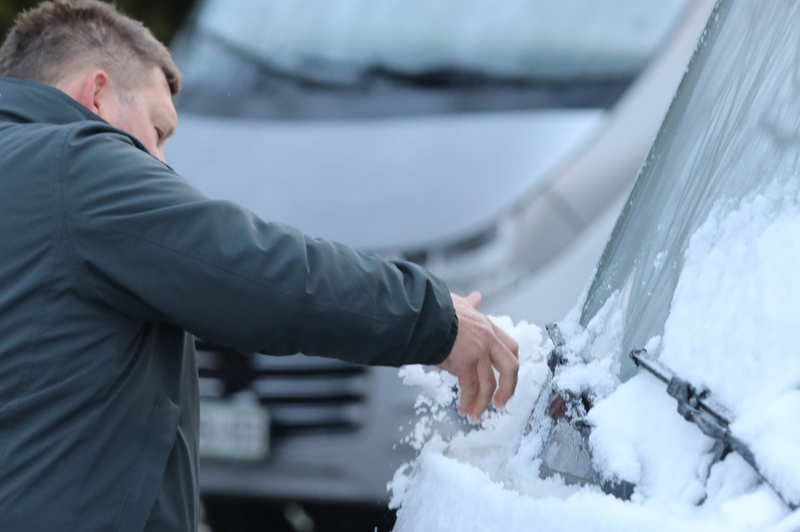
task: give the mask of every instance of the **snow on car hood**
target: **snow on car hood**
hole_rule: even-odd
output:
[[[430,435],[430,423],[453,398],[453,379],[416,368],[405,371],[408,382],[427,384],[429,398],[419,402],[427,412],[412,438],[423,451],[416,463],[399,470],[392,485],[395,505],[400,506],[396,531],[573,530],[726,530],[796,530],[800,525],[800,511],[792,513],[742,458],[734,454],[711,466],[709,454],[713,441],[677,413],[677,404],[666,392],[666,385],[642,371],[595,405],[587,416],[593,426],[591,441],[595,465],[605,476],[626,479],[638,485],[631,502],[622,502],[591,487],[564,486],[558,479],[539,480],[537,460],[545,433],[522,439],[523,428],[547,371],[543,360],[550,346],[536,326],[522,322],[513,327],[510,317],[495,321],[520,342],[521,370],[518,391],[504,412],[492,413],[477,430],[445,440]],[[715,208],[691,239],[662,338],[653,338],[648,350],[663,342],[661,361],[697,386],[704,386],[737,417],[731,431],[751,447],[763,472],[784,495],[795,502],[800,500],[800,360],[797,348],[800,323],[800,248],[800,178],[773,183],[763,191],[746,196],[736,208]],[[616,380],[613,357],[601,358],[580,367],[572,377],[600,386]],[[613,297],[589,329],[621,327],[624,301]]]
[[[314,237],[328,238],[360,249],[393,250],[450,242],[486,228],[495,218],[533,187],[542,186],[556,168],[566,163],[606,122],[603,110],[556,110],[507,113],[458,115],[344,122],[264,122],[181,115],[179,130],[167,146],[167,162],[187,179],[211,197],[239,202],[265,220],[287,223]]]

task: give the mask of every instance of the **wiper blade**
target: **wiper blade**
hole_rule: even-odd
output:
[[[769,485],[790,509],[796,510],[798,505],[788,500],[762,472],[751,449],[741,440],[731,433],[729,426],[734,422],[734,416],[730,411],[712,398],[709,390],[703,389],[699,390],[686,380],[681,378],[661,362],[649,356],[645,349],[634,349],[629,355],[636,365],[646,370],[667,384],[667,393],[678,401],[678,412],[687,420],[697,425],[703,433],[717,441],[717,450],[719,457],[723,457],[731,451],[738,453],[744,460],[750,464],[762,480]]]

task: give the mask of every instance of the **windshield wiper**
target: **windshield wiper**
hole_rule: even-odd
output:
[[[583,363],[583,358],[568,349],[565,339],[557,324],[549,324],[546,328],[553,345],[547,360],[549,371],[532,411],[523,435],[523,439],[547,431],[548,435],[539,454],[539,476],[543,479],[558,475],[566,484],[597,485],[606,493],[628,501],[636,488],[633,483],[617,478],[606,478],[594,468],[589,438],[592,427],[585,418],[594,401],[590,393],[556,389],[552,380],[561,368]],[[766,483],[791,510],[798,510],[798,504],[782,493],[762,472],[751,449],[728,429],[736,418],[727,408],[714,400],[708,390],[699,390],[686,380],[679,377],[667,366],[650,356],[645,349],[634,349],[629,355],[636,366],[643,368],[667,384],[667,393],[677,400],[679,413],[687,420],[697,425],[703,433],[715,440],[709,467],[722,460],[731,452],[736,452],[752,467],[762,481]]]
[[[756,472],[762,480],[770,486],[789,508],[795,510],[799,507],[786,498],[762,472],[751,449],[741,440],[731,433],[729,426],[734,422],[734,416],[727,408],[714,401],[709,390],[705,389],[699,390],[687,381],[679,377],[661,362],[649,356],[645,349],[634,349],[629,355],[636,365],[646,370],[667,384],[667,393],[678,401],[678,412],[687,420],[698,426],[702,432],[717,441],[713,449],[714,459],[712,463],[722,459],[732,451],[740,455]]]

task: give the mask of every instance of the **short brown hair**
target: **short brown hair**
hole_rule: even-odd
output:
[[[129,94],[139,89],[149,70],[156,65],[164,72],[172,94],[176,94],[180,91],[181,75],[168,50],[143,24],[122,14],[112,5],[96,0],[55,0],[43,2],[35,8],[20,14],[0,50],[0,76],[13,76],[54,86],[68,76],[70,72],[88,65],[95,65],[106,71],[121,93]]]

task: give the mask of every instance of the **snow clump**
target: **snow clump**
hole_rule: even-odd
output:
[[[592,426],[590,440],[595,468],[606,478],[625,479],[637,485],[631,501],[625,502],[603,493],[595,486],[567,486],[559,478],[539,479],[539,456],[550,427],[545,424],[525,434],[531,411],[549,372],[545,360],[553,344],[538,326],[505,318],[491,318],[520,343],[520,377],[516,395],[503,410],[492,410],[478,426],[445,434],[438,428],[454,410],[455,380],[449,375],[416,367],[404,370],[405,382],[426,388],[418,406],[423,415],[410,439],[421,452],[415,462],[399,469],[390,485],[393,507],[398,508],[397,532],[504,530],[508,531],[720,531],[759,530],[776,532],[800,530],[800,510],[793,512],[741,457],[734,453],[714,464],[710,451],[714,442],[677,413],[675,400],[666,394],[666,386],[645,371],[620,384],[612,357],[573,367],[552,381],[558,389],[592,390],[597,401],[586,417]],[[737,417],[730,430],[751,447],[762,470],[786,499],[800,503],[800,254],[800,192],[795,181],[789,184],[774,184],[742,201],[735,209],[716,208],[691,239],[664,333],[647,344],[648,352],[660,352],[661,361],[697,387],[705,387]],[[625,294],[609,300],[610,311],[598,313],[601,320],[571,338],[571,342],[586,343],[586,336],[604,327],[608,339],[623,325]],[[577,328],[575,312],[564,322]]]

